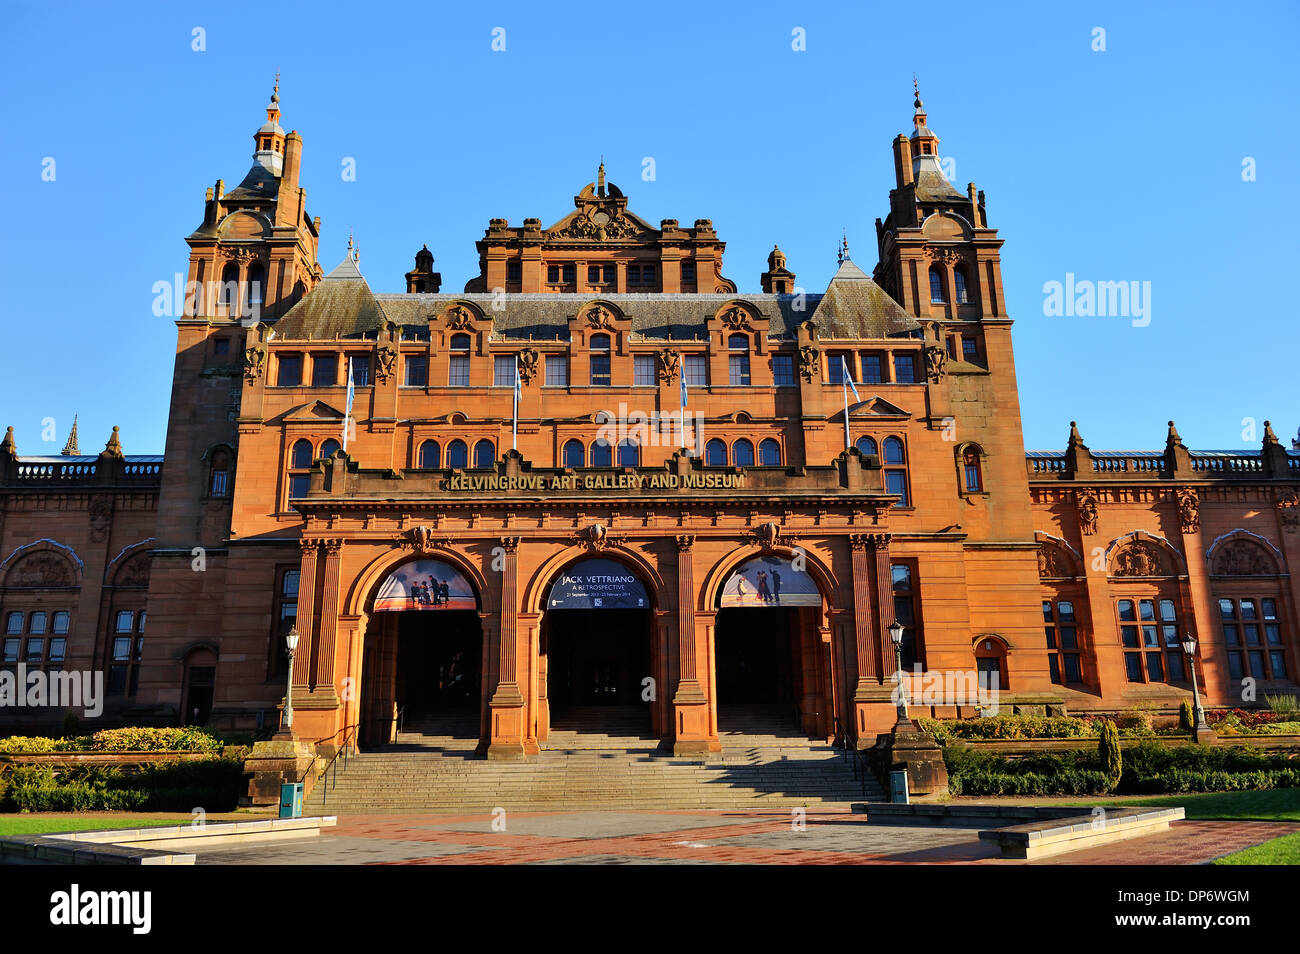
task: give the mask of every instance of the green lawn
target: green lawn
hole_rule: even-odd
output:
[[[192,815],[143,813],[139,814],[115,813],[33,813],[29,814],[0,814],[0,836],[27,834],[37,834],[133,828],[157,827],[192,823]],[[208,815],[208,821],[233,820],[233,816]],[[238,820],[248,820],[248,816],[243,815]]]
[[[1215,860],[1212,864],[1219,865],[1300,865],[1300,832],[1276,838]]]
[[[1133,806],[1183,806],[1186,810],[1186,818],[1190,820],[1237,820],[1300,821],[1300,788],[1232,792],[1095,799],[1094,801],[1052,802],[1058,804]]]

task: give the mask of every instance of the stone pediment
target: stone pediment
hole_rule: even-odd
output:
[[[300,405],[290,409],[280,416],[280,420],[284,422],[321,421],[342,421],[345,412],[330,405],[323,401],[318,400],[307,404]]]
[[[865,417],[870,418],[911,418],[911,413],[889,402],[878,396],[873,396],[863,401],[850,405],[849,410],[850,417],[855,418]]]

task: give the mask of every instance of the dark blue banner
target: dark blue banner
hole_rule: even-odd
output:
[[[590,559],[577,563],[563,571],[553,584],[546,604],[549,609],[628,609],[649,608],[650,604],[644,585],[626,566],[614,560]]]

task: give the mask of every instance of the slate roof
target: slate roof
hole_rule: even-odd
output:
[[[920,324],[896,302],[849,258],[845,258],[831,281],[812,314],[812,318],[823,338],[883,338],[920,332]]]
[[[310,338],[333,338],[337,335],[358,336],[378,329],[385,316],[355,262],[349,257],[328,274],[312,291],[290,309],[275,325],[276,336],[299,339]]]

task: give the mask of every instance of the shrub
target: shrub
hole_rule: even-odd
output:
[[[1190,733],[1193,729],[1193,724],[1194,716],[1191,704],[1188,700],[1184,699],[1180,704],[1178,726],[1181,731]]]
[[[220,750],[221,742],[208,733],[196,727],[134,727],[102,730],[94,734],[90,748],[95,751],[179,751],[214,752]]]
[[[923,730],[934,736],[941,745],[953,740],[991,739],[1002,740],[1069,738],[1085,737],[1092,732],[1088,721],[1071,717],[994,716],[985,718],[961,720],[945,720],[923,719],[919,721]]]
[[[1268,707],[1281,721],[1291,722],[1296,718],[1297,712],[1300,708],[1294,695],[1284,694],[1277,695],[1265,694],[1265,700]]]
[[[188,812],[197,806],[209,811],[228,811],[236,806],[242,778],[242,761],[213,758],[200,761],[151,764],[132,775],[116,767],[92,766],[71,766],[56,772],[49,765],[13,766],[0,779],[0,811],[33,811],[140,810]]]
[[[1112,787],[1121,779],[1123,759],[1118,730],[1113,722],[1108,721],[1103,723],[1098,745],[1098,756],[1101,763],[1102,769],[1111,782]]]

